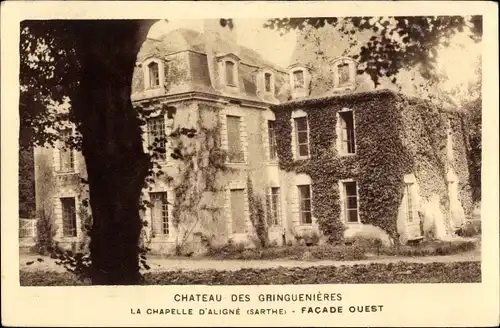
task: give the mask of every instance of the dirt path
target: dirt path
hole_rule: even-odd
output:
[[[474,261],[481,261],[481,257],[479,249],[473,251],[455,255],[443,256],[409,257],[375,257],[364,260],[350,261],[339,261],[325,260],[309,261],[287,260],[221,260],[199,259],[148,257],[148,263],[153,271],[186,270],[206,270],[210,269],[221,270],[237,270],[245,268],[263,269],[267,268],[284,267],[296,267],[356,265],[376,263],[380,263],[384,264],[400,262],[400,261],[418,263],[447,262]],[[64,272],[65,269],[55,264],[55,260],[48,257],[42,257],[35,255],[26,255],[20,255],[20,270],[42,270]],[[43,258],[43,262],[38,262],[36,258]],[[27,265],[26,262],[34,261],[32,265]]]

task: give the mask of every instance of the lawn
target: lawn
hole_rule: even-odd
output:
[[[316,266],[301,268],[288,268],[280,267],[268,269],[242,269],[235,271],[211,270],[179,271],[153,272],[144,274],[144,285],[250,285],[295,284],[369,284],[392,283],[477,283],[481,282],[481,262],[424,263],[417,263],[400,262],[384,264],[377,263],[362,265]],[[78,281],[74,275],[68,272],[38,271],[26,271],[20,270],[20,286],[64,286],[87,285],[90,283]]]

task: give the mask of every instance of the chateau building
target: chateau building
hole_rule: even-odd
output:
[[[425,101],[384,89],[374,89],[357,77],[357,62],[343,55],[330,62],[331,73],[327,91],[317,92],[311,87],[320,83],[315,75],[314,64],[297,61],[287,69],[279,67],[252,50],[237,44],[234,31],[221,27],[218,20],[206,20],[203,32],[185,29],[176,30],[158,39],[146,39],[138,55],[132,86],[132,102],[147,119],[144,129],[144,150],[156,154],[155,174],[144,190],[143,199],[147,204],[142,214],[146,224],[142,240],[156,253],[169,253],[181,248],[197,250],[206,243],[223,244],[231,240],[253,246],[265,236],[273,245],[307,242],[314,238],[337,240],[360,233],[374,234],[389,243],[397,238],[403,243],[424,238],[452,238],[454,230],[464,223],[472,207],[467,171],[466,146],[459,112],[436,107]],[[56,239],[63,246],[81,243],[89,210],[85,203],[85,161],[79,152],[64,148],[64,135],[58,147],[35,149],[36,210],[53,217],[58,227]],[[183,127],[197,130],[194,137],[179,136],[174,133]]]

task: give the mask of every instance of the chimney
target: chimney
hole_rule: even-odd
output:
[[[232,44],[237,44],[237,37],[236,28],[233,23],[232,19],[204,19],[204,32],[209,36],[214,37],[212,38],[218,37],[231,43]]]

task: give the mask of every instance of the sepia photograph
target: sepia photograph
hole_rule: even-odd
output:
[[[169,292],[169,305],[126,306],[127,315],[239,316],[241,310],[248,316],[320,315],[376,315],[384,310],[384,303],[347,301],[351,295],[335,285],[379,285],[480,286],[484,279],[484,220],[499,221],[499,216],[485,215],[482,198],[489,180],[484,174],[483,30],[484,14],[393,15],[389,14],[336,15],[331,10],[322,15],[287,15],[271,10],[268,17],[244,17],[220,10],[218,16],[200,14],[195,19],[166,13],[163,18],[79,18],[22,19],[17,26],[18,72],[18,127],[11,133],[17,144],[17,173],[17,195],[18,237],[18,273],[17,286],[26,291],[68,287],[115,286],[264,286],[257,294],[243,289],[228,295],[209,289],[185,289]],[[332,285],[331,289],[287,289],[289,285]],[[297,309],[280,308],[277,302],[297,303]],[[238,303],[242,308],[214,305],[225,301]],[[240,301],[261,304],[247,309]],[[272,284],[280,288],[263,292]],[[489,106],[488,111],[498,113],[498,108]],[[185,306],[201,303],[200,309]]]

